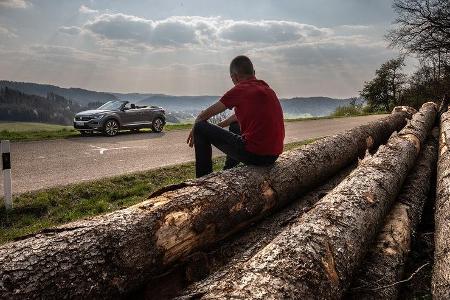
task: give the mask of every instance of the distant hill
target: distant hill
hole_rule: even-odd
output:
[[[291,118],[314,117],[327,116],[334,112],[338,106],[346,106],[350,104],[351,99],[336,99],[325,97],[295,97],[297,98],[285,99],[280,100],[283,110],[285,118]],[[178,118],[187,119],[195,117],[200,111],[219,100],[220,96],[179,96],[157,95],[150,96],[137,102],[142,105],[154,105],[161,106]]]
[[[61,96],[78,104],[84,107],[95,108],[108,101],[113,100],[126,100],[141,105],[155,105],[163,107],[166,110],[169,122],[188,122],[193,120],[199,112],[218,100],[221,96],[174,96],[161,94],[143,93],[116,93],[92,91],[78,88],[62,88],[57,86],[40,84],[8,81],[0,81],[0,88],[7,87],[14,89],[27,94],[45,97],[50,93]],[[337,99],[326,97],[298,97],[289,99],[281,99],[281,103],[285,118],[319,117],[329,115],[334,112],[337,107],[350,104],[351,99]]]
[[[8,88],[0,88],[0,121],[7,121],[36,122],[68,125],[72,124],[74,115],[77,112],[81,111],[83,108],[78,103],[68,100],[61,96],[51,93],[43,97],[35,95],[28,95],[18,91]]]
[[[181,96],[159,95],[153,95],[146,98],[139,101],[138,100],[138,104],[147,105],[155,105],[164,107],[167,111],[182,111],[187,113],[200,111],[204,109],[215,102],[221,97],[217,96]]]
[[[110,93],[92,91],[78,88],[62,88],[57,86],[51,85],[40,84],[23,82],[19,82],[0,80],[0,88],[6,87],[31,95],[37,95],[42,97],[46,97],[50,93],[56,94],[73,101],[83,106],[87,106],[91,102],[99,102],[104,103],[111,100],[117,100],[117,97]]]
[[[285,118],[313,117],[327,116],[333,113],[338,107],[343,106],[347,106],[351,103],[352,99],[337,99],[326,97],[295,97],[297,98],[285,99],[281,99],[281,102]],[[358,98],[357,105],[364,101]]]
[[[164,96],[161,94],[141,93],[110,93],[120,100],[123,100],[133,102],[137,102],[152,96],[158,96],[156,95]]]

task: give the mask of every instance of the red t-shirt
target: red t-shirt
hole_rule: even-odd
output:
[[[234,108],[236,116],[240,125],[242,135],[245,141],[245,149],[250,152],[260,155],[278,155],[282,153],[285,134],[282,108],[278,99],[274,91],[264,81],[253,78],[243,81],[239,83],[225,94],[220,100],[226,107],[230,109]]]

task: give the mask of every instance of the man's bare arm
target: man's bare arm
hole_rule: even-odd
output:
[[[228,127],[231,123],[236,122],[237,122],[237,118],[235,114],[233,114],[226,119],[218,123],[217,125],[221,127]]]
[[[195,123],[202,121],[207,120],[213,116],[222,112],[226,110],[226,107],[222,102],[218,101],[200,113],[197,117],[195,121]],[[187,140],[187,144],[192,148],[194,144],[193,129],[192,129],[189,134]]]
[[[197,117],[195,121],[196,123],[202,121],[207,120],[213,116],[218,114],[226,110],[227,109],[225,105],[222,102],[218,101],[200,113]]]

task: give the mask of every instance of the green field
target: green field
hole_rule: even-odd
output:
[[[58,138],[65,138],[78,136],[81,134],[74,130],[72,126],[66,126],[50,124],[40,123],[16,122],[0,122],[0,139],[5,140],[10,140],[14,141],[21,140],[36,140]]]
[[[81,136],[80,133],[71,126],[56,125],[52,124],[21,122],[0,122],[0,140],[22,141],[65,138],[77,137]],[[192,127],[192,124],[167,124],[163,129],[168,131],[188,129]],[[150,132],[150,129],[142,129],[143,132]]]
[[[69,130],[73,130],[73,126],[68,126],[49,124],[41,123],[19,122],[0,122],[0,131],[22,132],[37,131],[50,131]]]
[[[7,212],[3,204],[3,199],[0,198],[0,244],[5,243],[19,237],[36,232],[42,229],[66,223],[71,221],[120,209],[143,201],[153,192],[165,186],[182,182],[195,177],[195,169],[194,162],[187,163],[119,176],[74,184],[62,187],[57,187],[26,193],[13,197],[14,209]],[[284,145],[286,151],[314,141],[314,139]],[[214,171],[222,170],[224,163],[224,157],[214,158]]]

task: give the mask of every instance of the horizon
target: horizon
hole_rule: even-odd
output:
[[[75,87],[61,86],[50,83],[31,82],[17,81],[8,80],[4,79],[0,79],[0,82],[4,81],[8,82],[23,83],[28,84],[47,85],[54,86],[59,88],[68,89],[79,89],[88,91],[95,92],[110,94],[114,95],[115,94],[122,94],[124,95],[129,94],[152,95],[159,95],[179,97],[221,97],[221,95],[187,95],[167,94],[155,92],[124,92],[112,91],[94,90],[88,89],[81,87]],[[353,97],[343,98],[324,96],[318,95],[312,96],[295,96],[287,98],[285,97],[279,97],[280,100],[288,100],[298,98],[328,98],[334,100],[348,100],[355,97],[362,98],[358,95]],[[13,89],[15,88],[10,88]]]
[[[185,96],[222,95],[233,86],[228,74],[228,63],[237,54],[246,54],[253,60],[258,78],[266,81],[276,91],[280,98],[309,97],[326,97],[343,99],[358,96],[364,82],[370,80],[381,63],[398,55],[398,51],[389,48],[383,36],[394,18],[391,0],[369,2],[356,0],[320,1],[305,0],[296,2],[271,0],[222,3],[218,1],[193,0],[188,3],[172,0],[143,2],[134,0],[123,3],[104,0],[46,1],[24,0],[0,0],[0,37],[4,42],[0,47],[0,77],[11,81],[30,82],[98,91],[115,91],[110,93],[147,93]],[[414,62],[409,61],[406,69],[411,69]]]

